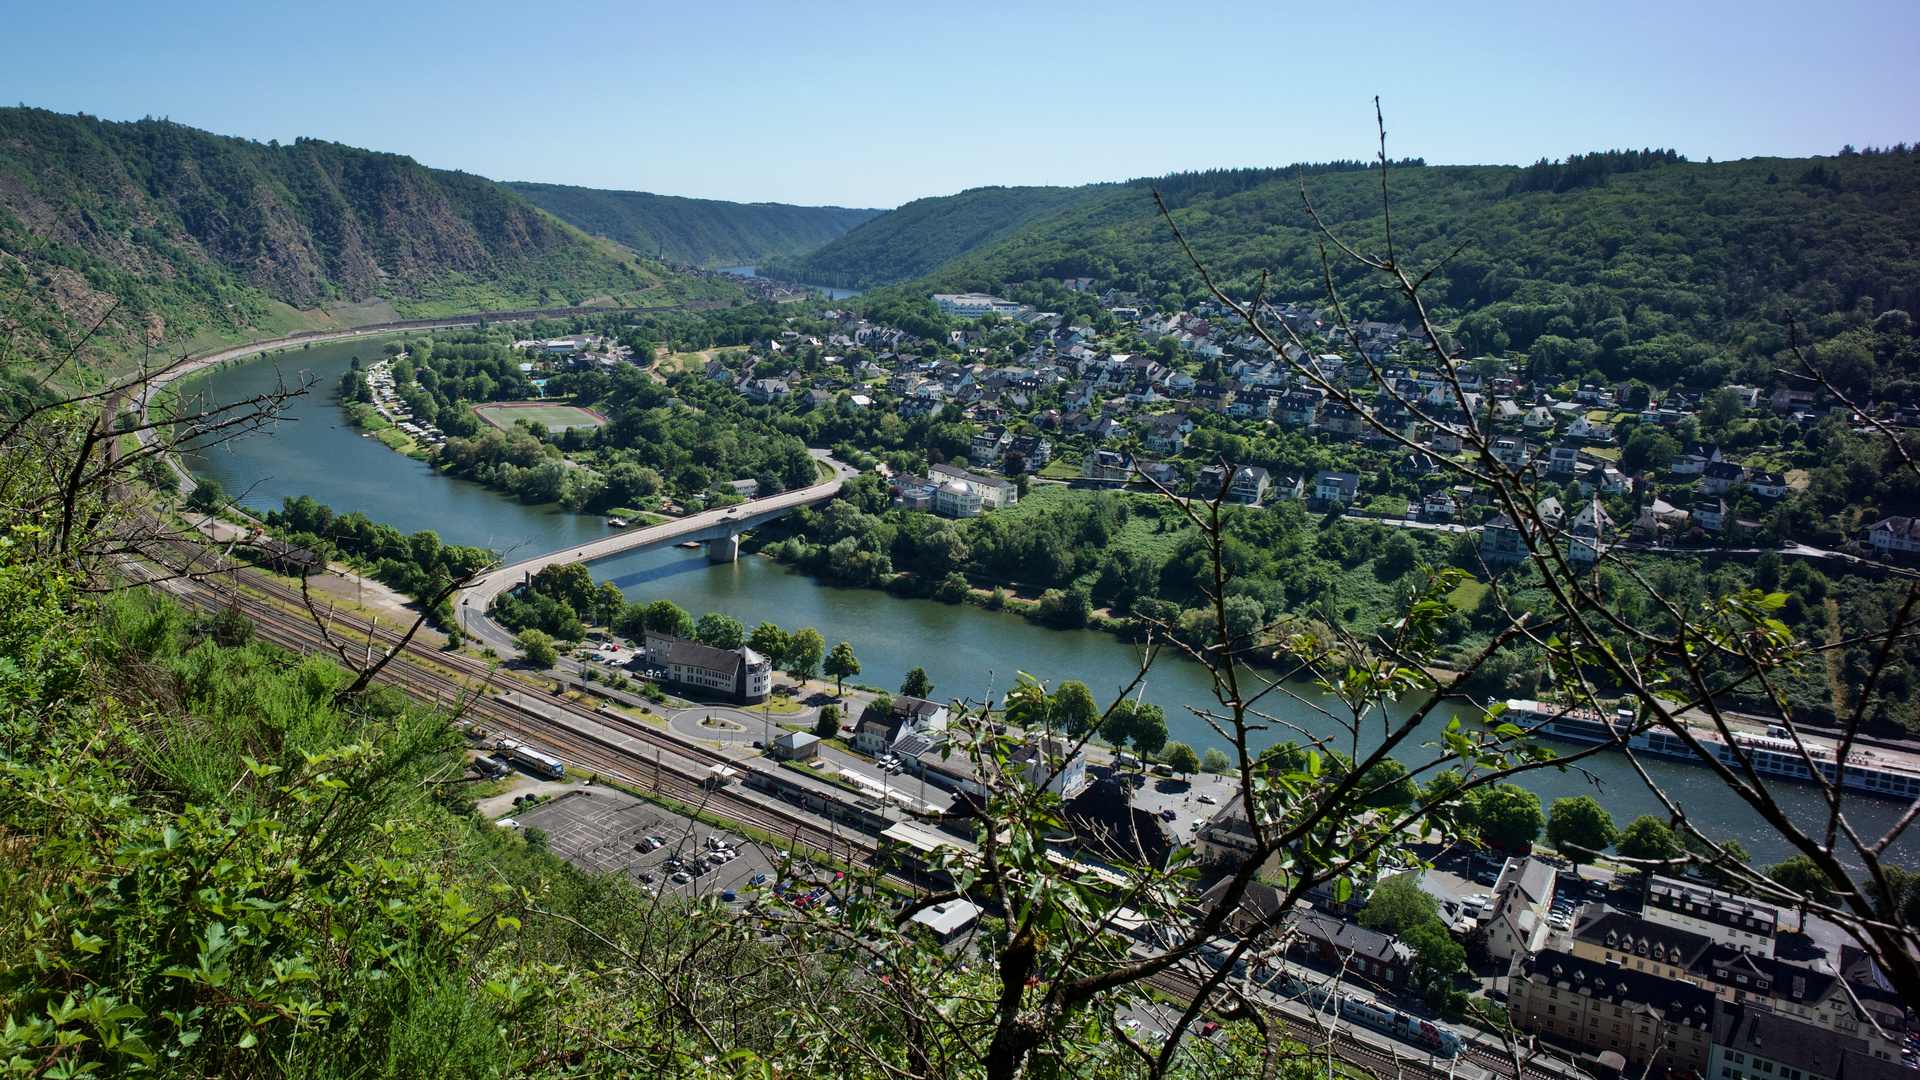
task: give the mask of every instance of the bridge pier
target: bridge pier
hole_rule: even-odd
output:
[[[739,550],[739,534],[732,534],[710,540],[708,544],[708,557],[711,563],[732,563],[737,561]]]

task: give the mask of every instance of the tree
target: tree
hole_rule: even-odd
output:
[[[791,646],[791,636],[771,622],[763,621],[756,627],[747,643],[750,648],[767,658],[772,668],[777,669],[783,668]]]
[[[1361,778],[1361,790],[1372,793],[1366,799],[1368,806],[1378,808],[1409,807],[1419,799],[1420,788],[1403,763],[1389,757],[1382,760],[1369,769]]]
[[[1531,844],[1540,834],[1545,821],[1538,795],[1515,784],[1499,783],[1490,788],[1477,802],[1476,810],[1480,831],[1488,839],[1509,848],[1518,848]]]
[[[1742,415],[1744,406],[1739,393],[1730,387],[1722,387],[1706,399],[1700,410],[1700,422],[1705,429],[1716,431],[1723,430]]]
[[[573,562],[562,564],[549,564],[534,574],[529,585],[532,591],[565,603],[577,613],[591,613],[595,605],[595,588],[590,571],[582,562]]]
[[[1546,826],[1546,841],[1577,865],[1582,862],[1590,862],[1594,856],[1613,845],[1619,837],[1619,832],[1610,814],[1592,796],[1558,799],[1551,805]]]
[[[1466,961],[1466,949],[1455,940],[1442,922],[1435,916],[1410,928],[1402,936],[1402,941],[1414,951],[1414,981],[1431,997],[1444,997],[1452,988],[1452,978]]]
[[[709,612],[700,617],[695,629],[695,638],[704,644],[721,649],[737,649],[745,644],[745,628],[739,621],[721,613]]]
[[[1144,759],[1158,754],[1167,743],[1168,732],[1162,708],[1154,703],[1123,699],[1108,713],[1106,722],[1101,729],[1101,735],[1116,747],[1130,746]]]
[[[1809,897],[1816,903],[1830,903],[1837,884],[1805,854],[1797,854],[1766,868],[1766,875],[1782,887],[1793,893]]]
[[[1361,926],[1398,936],[1438,915],[1440,901],[1420,887],[1418,873],[1408,872],[1385,878],[1376,884],[1358,918]]]
[[[192,509],[210,513],[225,503],[227,498],[222,486],[217,480],[205,479],[198,481],[194,489],[187,497],[186,504]]]
[[[831,654],[827,656],[823,668],[824,673],[836,680],[836,697],[844,694],[843,682],[846,677],[858,675],[861,671],[861,664],[854,654],[849,643],[843,641],[834,647]]]
[[[1201,763],[1199,756],[1189,745],[1179,742],[1173,742],[1166,745],[1164,752],[1164,758],[1169,767],[1177,773],[1187,776],[1199,771]]]
[[[924,699],[930,697],[934,689],[934,685],[924,668],[916,666],[909,671],[900,688],[902,695]]]
[[[820,738],[825,739],[833,737],[839,733],[840,717],[840,711],[838,707],[830,704],[822,707],[819,713],[814,726],[813,733]]]
[[[648,630],[689,639],[693,638],[696,631],[693,617],[669,600],[658,600],[646,606],[645,625]]]
[[[515,640],[527,661],[537,668],[543,670],[550,669],[558,663],[559,654],[553,643],[554,639],[545,632],[535,629],[527,629],[518,634]]]
[[[1039,614],[1043,620],[1062,626],[1081,627],[1086,625],[1090,617],[1092,607],[1090,595],[1083,589],[1076,588],[1071,590],[1047,589],[1041,595],[1038,602]]]
[[[1630,474],[1646,471],[1660,471],[1665,469],[1680,449],[1678,443],[1657,425],[1643,425],[1631,435],[1622,450],[1620,461],[1621,468]]]
[[[1071,737],[1078,738],[1087,732],[1100,716],[1098,706],[1090,690],[1084,682],[1069,680],[1060,684],[1054,695],[1052,718],[1054,725]]]
[[[813,678],[820,669],[825,648],[824,639],[815,628],[805,627],[795,631],[792,635],[789,649],[785,658],[790,672],[798,678]]]
[[[1641,815],[1622,830],[1614,846],[1620,856],[1639,864],[1636,868],[1647,876],[1663,868],[1679,855],[1681,849],[1667,823],[1652,815]]]
[[[1228,772],[1232,766],[1230,760],[1224,752],[1214,747],[1208,747],[1202,757],[1202,771],[1214,774],[1220,774]]]
[[[602,625],[611,627],[628,606],[624,596],[619,587],[611,582],[604,582],[596,589],[593,610],[594,620]]]

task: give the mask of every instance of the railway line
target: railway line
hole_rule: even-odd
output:
[[[1463,1052],[1454,1060],[1425,1054],[1411,1048],[1406,1053],[1357,1037],[1346,1028],[1347,1021],[1337,1020],[1325,1027],[1269,1006],[1266,1011],[1270,1021],[1278,1022],[1290,1037],[1310,1047],[1323,1050],[1331,1039],[1333,1052],[1344,1061],[1366,1067],[1380,1078],[1448,1078],[1452,1080],[1469,1080],[1478,1074],[1512,1080],[1515,1075],[1511,1058],[1473,1038],[1463,1036]],[[1150,986],[1182,1001],[1191,1001],[1199,992],[1199,984],[1180,972],[1163,972],[1149,981]],[[1585,1074],[1554,1060],[1550,1062],[1560,1068],[1549,1068],[1540,1058],[1523,1062],[1522,1076],[1528,1080],[1585,1080]]]
[[[877,845],[860,835],[825,826],[811,816],[789,810],[772,797],[763,801],[735,789],[711,787],[707,773],[687,770],[665,757],[670,753],[701,768],[733,761],[697,745],[681,741],[611,709],[590,709],[564,698],[539,698],[541,708],[575,720],[571,724],[497,694],[497,673],[485,665],[410,642],[382,671],[382,676],[417,699],[470,714],[485,727],[542,746],[576,767],[790,841],[797,850],[805,848],[856,861],[872,857]],[[243,568],[221,562],[210,568],[283,607],[187,577],[164,582],[173,593],[212,609],[238,600],[254,620],[256,634],[290,651],[305,654],[333,651],[306,613],[301,594]],[[402,635],[373,623],[335,613],[333,634],[386,649],[400,646]],[[130,574],[154,584],[169,576],[141,563],[127,563]],[[621,739],[613,740],[591,729],[612,729]],[[175,550],[175,554],[198,558],[205,552]],[[649,756],[636,742],[654,749]]]

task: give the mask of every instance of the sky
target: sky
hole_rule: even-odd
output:
[[[0,100],[124,121],[158,115],[217,133],[286,142],[300,135],[409,155],[426,164],[489,176],[732,200],[883,207],[985,185],[1081,184],[1199,169],[1371,157],[1376,149],[1372,97],[1384,103],[1390,155],[1451,164],[1515,163],[1609,148],[1672,147],[1694,159],[1828,154],[1853,146],[1920,142],[1920,3],[1915,0],[1558,3],[1082,3],[793,3],[413,2],[298,4],[0,0],[0,20],[14,44],[0,73]]]

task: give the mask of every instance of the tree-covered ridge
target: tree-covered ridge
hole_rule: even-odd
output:
[[[272,301],[296,307],[388,300],[403,315],[493,307],[560,305],[644,289],[665,275],[622,260],[605,246],[531,205],[503,186],[471,174],[430,169],[407,157],[303,138],[288,146],[220,136],[163,120],[115,123],[21,107],[0,109],[0,293],[7,296],[5,315],[24,323],[29,339],[57,345],[114,307],[105,343],[157,342],[202,331],[227,332],[273,325]]]
[[[879,209],[856,209],[833,206],[800,206],[776,203],[744,203],[663,195],[637,191],[601,190],[567,185],[511,181],[505,185],[530,202],[583,231],[611,239],[643,255],[667,261],[710,267],[756,264],[769,259],[804,255],[882,213]]]
[[[864,289],[927,275],[970,253],[1018,235],[1019,231],[1065,210],[1081,206],[1115,189],[1115,185],[1102,184],[1077,187],[983,187],[948,196],[920,199],[883,214],[817,250],[800,257],[771,261],[767,273],[790,280]]]
[[[1811,339],[1828,338],[1890,306],[1920,307],[1920,160],[1908,153],[1852,154],[1820,159],[1693,163],[1646,154],[1586,156],[1526,168],[1431,166],[1390,171],[1395,226],[1403,257],[1424,265],[1442,260],[1464,242],[1467,248],[1436,274],[1432,297],[1474,351],[1527,355],[1554,370],[1709,386],[1758,376],[1750,369],[1773,366],[1786,341],[1782,315],[1794,311]],[[1002,289],[1025,282],[1083,276],[1178,307],[1205,291],[1144,189],[1131,184],[1054,215],[901,288],[903,293]],[[1272,272],[1268,295],[1283,299],[1316,299],[1324,283],[1318,236],[1294,178],[1275,178],[1254,188],[1216,195],[1208,185],[1182,182],[1168,197],[1201,258],[1237,292],[1248,294],[1262,269]],[[1321,216],[1360,251],[1381,247],[1380,175],[1372,170],[1309,175],[1306,186]],[[1357,288],[1360,272],[1335,259],[1333,277],[1365,316],[1396,320],[1409,316],[1391,296]],[[815,254],[827,258],[847,240]]]

